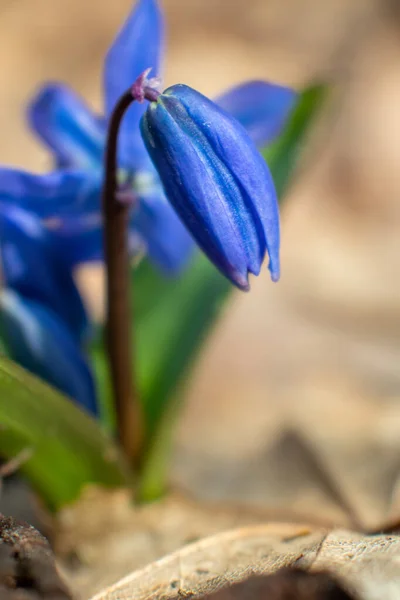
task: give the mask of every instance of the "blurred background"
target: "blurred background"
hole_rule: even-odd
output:
[[[398,493],[399,448],[400,402],[400,109],[400,3],[395,0],[221,0],[163,0],[168,26],[165,84],[184,82],[211,96],[244,79],[268,79],[298,88],[319,80],[336,83],[330,104],[320,120],[298,174],[283,206],[282,279],[278,285],[271,284],[266,267],[247,295],[237,291],[202,354],[191,379],[177,437],[172,477],[175,485],[189,493],[214,500],[231,500],[258,506],[288,505],[308,509],[323,498],[333,515],[336,509],[321,486],[309,486],[311,474],[306,450],[299,438],[305,438],[336,480],[347,485],[353,499],[368,492],[369,501],[362,509],[366,523],[377,523]],[[105,52],[132,5],[131,0],[0,0],[0,162],[40,170],[46,169],[50,159],[28,131],[24,119],[25,102],[45,79],[67,82],[100,109],[102,63]],[[101,276],[95,267],[76,273],[91,309],[101,311]]]

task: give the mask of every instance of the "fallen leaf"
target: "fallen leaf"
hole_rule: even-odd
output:
[[[321,572],[311,573],[297,568],[284,568],[271,575],[253,575],[243,581],[231,585],[203,597],[208,600],[248,600],[261,600],[265,598],[269,600],[356,600],[353,590],[344,589],[343,583],[338,581],[329,572]]]
[[[284,567],[294,566],[310,572],[318,572],[328,570],[335,575],[350,589],[354,589],[361,600],[398,600],[400,593],[400,538],[388,536],[364,536],[343,529],[331,532],[299,530],[294,536],[284,524],[268,524],[226,532],[194,543],[126,577],[121,581],[96,595],[92,600],[148,600],[159,598],[170,600],[185,597],[197,598],[246,579],[251,575],[271,574]]]
[[[273,535],[282,536],[289,539],[308,534],[312,531],[326,531],[321,525],[308,523],[305,516],[302,522],[299,515],[277,510],[271,512],[259,510],[250,510],[246,507],[236,507],[213,504],[203,505],[190,499],[173,494],[156,503],[134,506],[129,490],[108,491],[92,487],[87,489],[78,502],[60,511],[57,521],[58,529],[55,536],[56,544],[55,550],[64,574],[76,596],[87,597],[116,581],[134,569],[141,568],[159,558],[192,542],[213,534],[239,526],[259,524],[268,521],[266,529]],[[291,518],[292,522],[282,522]]]

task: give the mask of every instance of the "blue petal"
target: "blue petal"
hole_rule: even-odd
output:
[[[55,171],[45,175],[32,174],[24,171],[8,168],[0,168],[0,202],[21,207],[32,212],[42,219],[49,219],[78,216],[100,210],[101,173],[89,173],[85,171]]]
[[[95,115],[75,93],[66,86],[58,84],[46,84],[33,99],[28,107],[27,112],[28,121],[33,130],[55,155],[57,164],[66,168],[101,168],[106,136],[105,123]]]
[[[178,85],[170,88],[165,92],[172,98],[176,94],[187,112],[189,119],[200,125],[206,139],[215,152],[218,158],[226,164],[235,181],[239,186],[247,210],[251,215],[256,226],[259,239],[263,238],[270,258],[269,267],[272,279],[277,282],[280,273],[279,260],[280,234],[278,202],[274,185],[271,174],[263,158],[252,143],[243,127],[206,97],[187,86]],[[246,217],[246,209],[240,216],[241,221]],[[257,274],[257,269],[255,270],[249,265],[250,272]]]
[[[95,391],[94,381],[86,360],[77,343],[62,321],[56,314],[39,303],[22,297],[11,290],[3,290],[0,295],[0,309],[1,325],[8,349],[12,358],[26,369],[48,382],[70,397],[92,414],[97,414]]]
[[[72,269],[77,265],[88,262],[104,260],[103,243],[103,234],[102,219],[100,213],[93,213],[83,217],[68,219],[64,219],[61,224],[48,232],[55,237],[57,245],[66,263]]]
[[[164,32],[164,25],[162,12],[156,0],[138,0],[107,54],[104,66],[104,81],[105,111],[108,118],[111,114],[119,98],[135,81],[140,74],[148,68],[152,68],[152,76],[160,75],[159,71],[163,52]],[[122,164],[136,168],[140,168],[147,165],[148,159],[140,134],[139,127],[140,119],[147,105],[135,102],[128,110],[124,118],[119,137],[119,147]]]
[[[244,289],[248,288],[248,271],[257,275],[267,248],[269,253],[271,276],[275,281],[279,276],[279,215],[276,196],[271,176],[265,162],[252,143],[243,127],[235,120],[202,95],[186,86],[179,85],[170,88],[160,96],[157,102],[150,105],[142,121],[142,132],[149,152],[162,180],[167,196],[190,231],[208,256],[235,284]]]
[[[87,330],[87,316],[80,296],[73,280],[71,272],[65,265],[58,246],[54,244],[51,235],[42,226],[39,220],[33,215],[15,206],[5,206],[0,203],[0,258],[2,265],[1,271],[6,285],[29,298],[49,307],[63,319],[72,332],[79,340]]]
[[[138,209],[134,214],[132,220],[132,230],[139,238],[151,261],[167,275],[176,276],[184,269],[193,253],[195,246],[194,241],[165,197],[162,193],[152,196],[144,196],[139,198]]]
[[[166,112],[159,110],[154,115],[156,108],[147,112],[142,121],[143,132],[149,152],[162,180],[168,198],[200,246],[218,268],[236,284],[243,288],[247,288],[247,259],[239,228],[232,219],[228,196],[225,192],[223,178],[227,173],[222,164],[215,169],[209,167],[207,155],[204,160],[199,159],[199,149],[195,147]],[[205,154],[212,155],[206,150]]]
[[[279,135],[296,100],[297,95],[295,91],[287,87],[262,81],[252,81],[233,88],[215,99],[215,103],[239,121],[245,129],[257,147],[262,148]]]
[[[101,259],[103,252],[101,209],[101,173],[90,173],[82,171],[57,171],[44,175],[36,175],[21,171],[4,168],[0,170],[0,203],[8,206],[19,207],[39,216],[42,221],[57,242],[66,264],[72,267],[78,263]]]

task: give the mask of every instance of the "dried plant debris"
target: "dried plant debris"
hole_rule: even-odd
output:
[[[69,600],[71,596],[66,586],[61,579],[56,569],[54,557],[47,540],[33,527],[23,522],[18,521],[11,517],[0,516],[0,600],[34,600],[42,598],[46,600]]]
[[[0,459],[0,514],[7,516],[12,516],[18,519],[28,522],[35,527],[48,538],[51,539],[53,530],[53,520],[50,514],[45,508],[38,495],[34,492],[29,484],[18,472],[20,468],[32,455],[33,449],[27,447],[13,457],[9,460]]]

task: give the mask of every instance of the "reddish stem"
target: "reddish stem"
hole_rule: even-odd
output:
[[[135,384],[134,355],[132,332],[132,307],[130,295],[130,261],[128,247],[129,204],[119,202],[116,196],[118,187],[117,176],[117,150],[118,134],[122,119],[130,104],[135,100],[130,89],[119,100],[112,114],[109,124],[105,158],[105,176],[102,195],[104,226],[104,236],[106,271],[106,344],[116,413],[118,438],[124,452],[131,463],[137,467],[141,457],[144,439],[144,421],[137,388]]]

